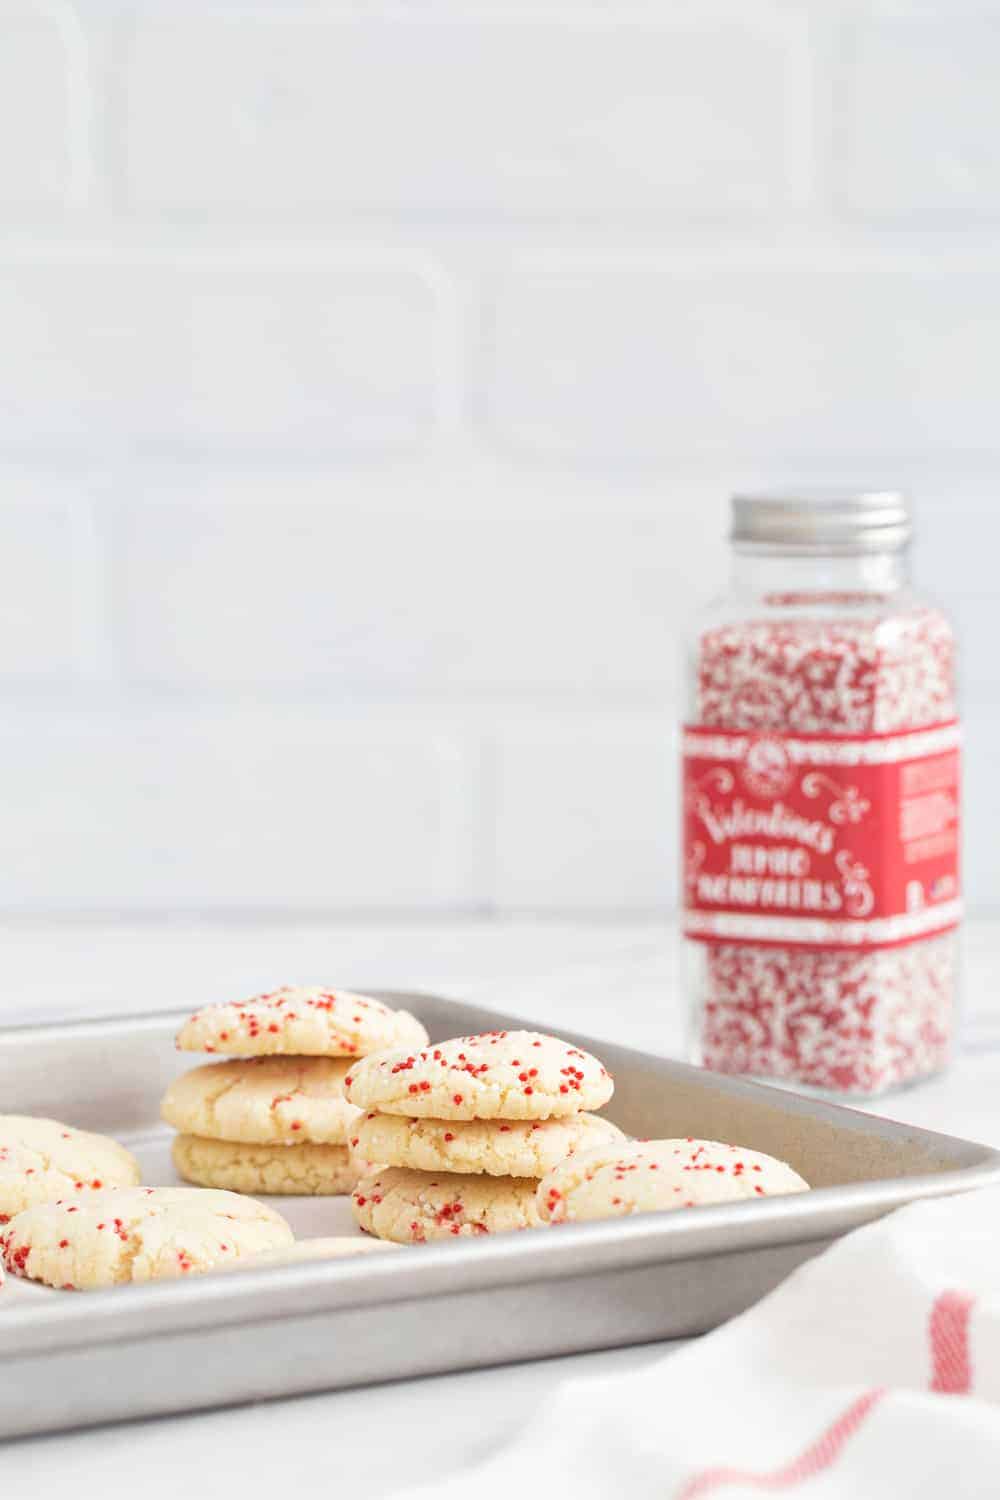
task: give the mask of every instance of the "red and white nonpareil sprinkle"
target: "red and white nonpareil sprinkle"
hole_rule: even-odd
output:
[[[691,812],[693,788],[718,788],[743,800],[737,811],[762,806],[768,776],[775,775],[770,802],[785,819],[802,808],[803,779],[782,783],[780,758],[794,736],[803,752],[829,753],[830,740],[866,742],[952,724],[957,719],[954,638],[946,618],[934,609],[897,606],[835,595],[768,599],[776,614],[705,630],[698,640],[695,719],[687,729],[685,868],[689,935],[697,939],[699,983],[695,1021],[697,1058],[716,1072],[765,1076],[843,1093],[873,1094],[937,1072],[946,1063],[952,1039],[956,980],[955,932],[944,928],[888,940],[839,941],[852,923],[823,921],[824,917],[880,916],[878,831],[899,825],[901,791],[879,802],[877,788],[898,784],[872,780],[859,790],[863,777],[840,770],[814,776],[813,792],[837,838],[854,849],[869,838],[864,863],[850,856],[841,885],[800,881],[794,891],[797,919],[808,901],[817,902],[814,932],[836,928],[838,941],[786,941],[789,923],[776,922],[762,940],[730,940],[720,917],[704,914],[699,879],[718,852]],[[758,785],[745,769],[727,782],[690,757],[689,744],[705,731],[742,737],[743,744],[760,745]],[[957,876],[937,875],[937,894],[957,906]],[[918,885],[910,865],[896,879],[908,900]],[[923,885],[900,911],[920,915]],[[951,829],[934,848],[957,847],[957,831]],[[803,853],[801,870],[822,864],[821,856]],[[793,900],[789,879],[780,899]]]

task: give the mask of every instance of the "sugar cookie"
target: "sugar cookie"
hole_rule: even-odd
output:
[[[49,1118],[0,1114],[0,1224],[34,1204],[107,1187],[121,1187],[137,1185],[141,1178],[139,1166],[129,1151],[108,1137],[79,1130]]]
[[[574,1152],[626,1141],[623,1132],[609,1120],[587,1113],[541,1121],[447,1121],[368,1112],[359,1121],[350,1143],[372,1161],[433,1172],[484,1173],[499,1177],[540,1178]]]
[[[178,1049],[215,1053],[237,1057],[276,1055],[326,1056],[359,1056],[387,1048],[424,1046],[428,1036],[422,1025],[406,1011],[395,1010],[373,998],[328,988],[286,986],[246,1001],[213,1005],[195,1013],[180,1030],[176,1042]]]
[[[343,1079],[351,1065],[351,1059],[316,1057],[274,1057],[225,1061],[198,1067],[172,1081],[162,1101],[162,1119],[185,1134],[233,1142],[268,1144],[345,1144],[361,1112],[343,1097]]]
[[[236,1143],[183,1134],[174,1138],[172,1157],[177,1173],[187,1181],[206,1187],[253,1195],[335,1195],[349,1193],[361,1174],[346,1145],[304,1144],[291,1146]]]
[[[221,1263],[293,1244],[293,1233],[282,1217],[265,1205],[235,1194],[188,1188],[156,1188],[134,1187],[96,1191],[32,1207],[15,1216],[0,1237],[0,1253],[9,1272],[65,1289],[92,1289],[125,1282],[142,1282],[207,1271]]]
[[[633,1142],[621,1148],[603,1147],[573,1156],[552,1170],[538,1185],[537,1201],[540,1217],[553,1223],[599,1219],[643,1212],[692,1207],[808,1190],[808,1185],[791,1167],[772,1157],[744,1148],[718,1142],[687,1139]]]
[[[597,1059],[557,1038],[535,1032],[518,1030],[493,1032],[453,1039],[422,1050],[399,1050],[364,1059],[352,1067],[344,1081],[345,1093],[351,1103],[384,1113],[443,1120],[529,1120],[562,1117],[601,1107],[613,1095],[613,1081]]]
[[[495,1178],[479,1174],[426,1173],[405,1168],[389,1167],[361,1180],[352,1196],[352,1209],[360,1227],[377,1238],[403,1243],[422,1243],[428,1240],[536,1228],[540,1222],[535,1201],[535,1179]]]

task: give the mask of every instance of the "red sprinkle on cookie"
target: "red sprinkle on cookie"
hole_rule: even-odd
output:
[[[790,1166],[766,1154],[719,1142],[688,1139],[634,1142],[622,1147],[607,1146],[579,1153],[554,1168],[538,1185],[537,1206],[542,1219],[552,1223],[589,1220],[713,1204],[805,1191],[810,1186]]]
[[[452,1121],[487,1120],[541,1120],[564,1117],[599,1108],[613,1095],[613,1081],[598,1059],[556,1037],[520,1030],[490,1032],[458,1038],[423,1048],[385,1052],[357,1063],[344,1081],[345,1095],[351,1103],[383,1113]]]
[[[419,1243],[439,1239],[467,1238],[537,1227],[540,1221],[535,1202],[535,1181],[531,1179],[496,1178],[485,1175],[419,1172],[403,1168],[382,1168],[358,1184],[351,1200],[354,1216],[361,1229],[377,1238],[398,1243]]]
[[[375,998],[327,988],[286,986],[245,1001],[213,1005],[195,1013],[181,1029],[176,1040],[178,1049],[245,1057],[279,1055],[341,1057],[362,1057],[385,1048],[423,1046],[428,1039],[424,1027],[408,1012],[395,1010]]]

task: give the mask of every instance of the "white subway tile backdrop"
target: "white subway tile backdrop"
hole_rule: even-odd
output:
[[[555,224],[662,221],[689,214],[714,221],[764,213],[787,200],[793,124],[787,102],[800,32],[764,3],[756,20],[729,19],[723,47],[716,25],[694,25],[683,15],[623,14],[619,7],[545,7],[513,17],[477,6],[452,5],[436,14],[399,8],[380,16],[377,8],[288,14],[287,10],[163,16],[137,23],[126,54],[126,191],[129,203],[146,215],[227,211],[258,220],[279,213],[471,224],[500,219]],[[663,138],[699,139],[700,153],[660,149]],[[184,110],[177,114],[177,82],[184,78]]]
[[[0,11],[2,34],[0,45],[0,202],[10,215],[50,216],[84,199],[90,151],[89,112],[86,45],[71,12],[45,5],[4,4]]]
[[[963,630],[968,753],[967,881],[974,906],[995,908],[1000,884],[998,490],[1000,474],[1000,10],[991,5],[708,0],[507,4],[492,0],[353,5],[314,0],[37,0],[0,0],[0,912],[646,912],[674,903],[679,635],[695,607],[725,580],[726,494],[737,485],[848,480],[909,487],[918,502],[918,579],[955,611]]]

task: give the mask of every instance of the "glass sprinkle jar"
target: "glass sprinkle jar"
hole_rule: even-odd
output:
[[[715,1071],[751,1075],[839,1095],[875,1095],[934,1074],[948,1062],[955,1027],[958,919],[959,733],[953,632],[944,613],[911,592],[908,579],[909,507],[899,494],[736,496],[733,502],[734,565],[731,591],[699,621],[688,644],[688,697],[683,735],[684,929],[694,1060]]]

